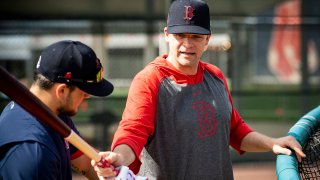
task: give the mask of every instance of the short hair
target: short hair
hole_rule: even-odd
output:
[[[33,82],[34,80],[33,84],[35,84],[40,87],[40,89],[46,90],[50,90],[56,83],[51,81],[40,73],[40,72],[36,70],[34,73]],[[76,86],[71,84],[66,84],[68,88],[72,91],[76,88]]]

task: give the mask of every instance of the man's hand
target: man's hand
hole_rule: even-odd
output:
[[[281,138],[275,139],[275,143],[273,146],[272,151],[276,154],[282,154],[291,155],[291,153],[292,153],[290,149],[294,150],[296,154],[296,156],[299,162],[301,162],[301,159],[306,156],[303,152],[302,149],[301,145],[296,141],[294,137],[290,136],[286,136]]]
[[[106,178],[110,179],[108,178],[114,179],[118,173],[118,170],[114,168],[114,166],[103,167],[103,165],[99,162],[97,162],[93,160],[91,160],[91,164],[94,168],[94,169],[99,177],[100,180],[104,180]],[[99,152],[99,155],[110,164],[114,165],[117,160],[118,162],[119,156],[119,155],[113,152],[108,151],[106,152]]]

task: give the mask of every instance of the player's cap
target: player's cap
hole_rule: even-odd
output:
[[[173,1],[169,9],[167,20],[167,31],[171,34],[185,33],[190,34],[211,34],[210,23],[210,17],[209,8],[205,1],[198,0],[177,0]]]
[[[108,81],[102,77],[103,75],[103,68],[100,61],[96,56],[95,52],[89,47],[81,42],[77,41],[63,40],[50,45],[42,51],[36,67],[40,73],[51,81],[56,82],[70,84],[77,86],[78,88],[89,94],[96,96],[106,96],[112,93],[113,89],[113,85]]]

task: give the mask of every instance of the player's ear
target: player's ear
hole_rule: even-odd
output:
[[[58,99],[65,98],[67,96],[69,89],[68,89],[66,84],[61,83],[57,83],[55,86],[55,94]]]

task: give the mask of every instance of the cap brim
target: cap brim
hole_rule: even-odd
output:
[[[205,28],[198,26],[184,25],[181,25],[177,26],[169,26],[167,30],[170,34],[179,34],[183,33],[190,34],[204,34],[206,35],[211,34],[211,31]]]
[[[104,79],[102,79],[102,81],[98,83],[88,83],[76,84],[76,86],[85,92],[89,94],[94,96],[98,96],[101,97],[110,95],[113,91],[114,87],[110,82]]]

